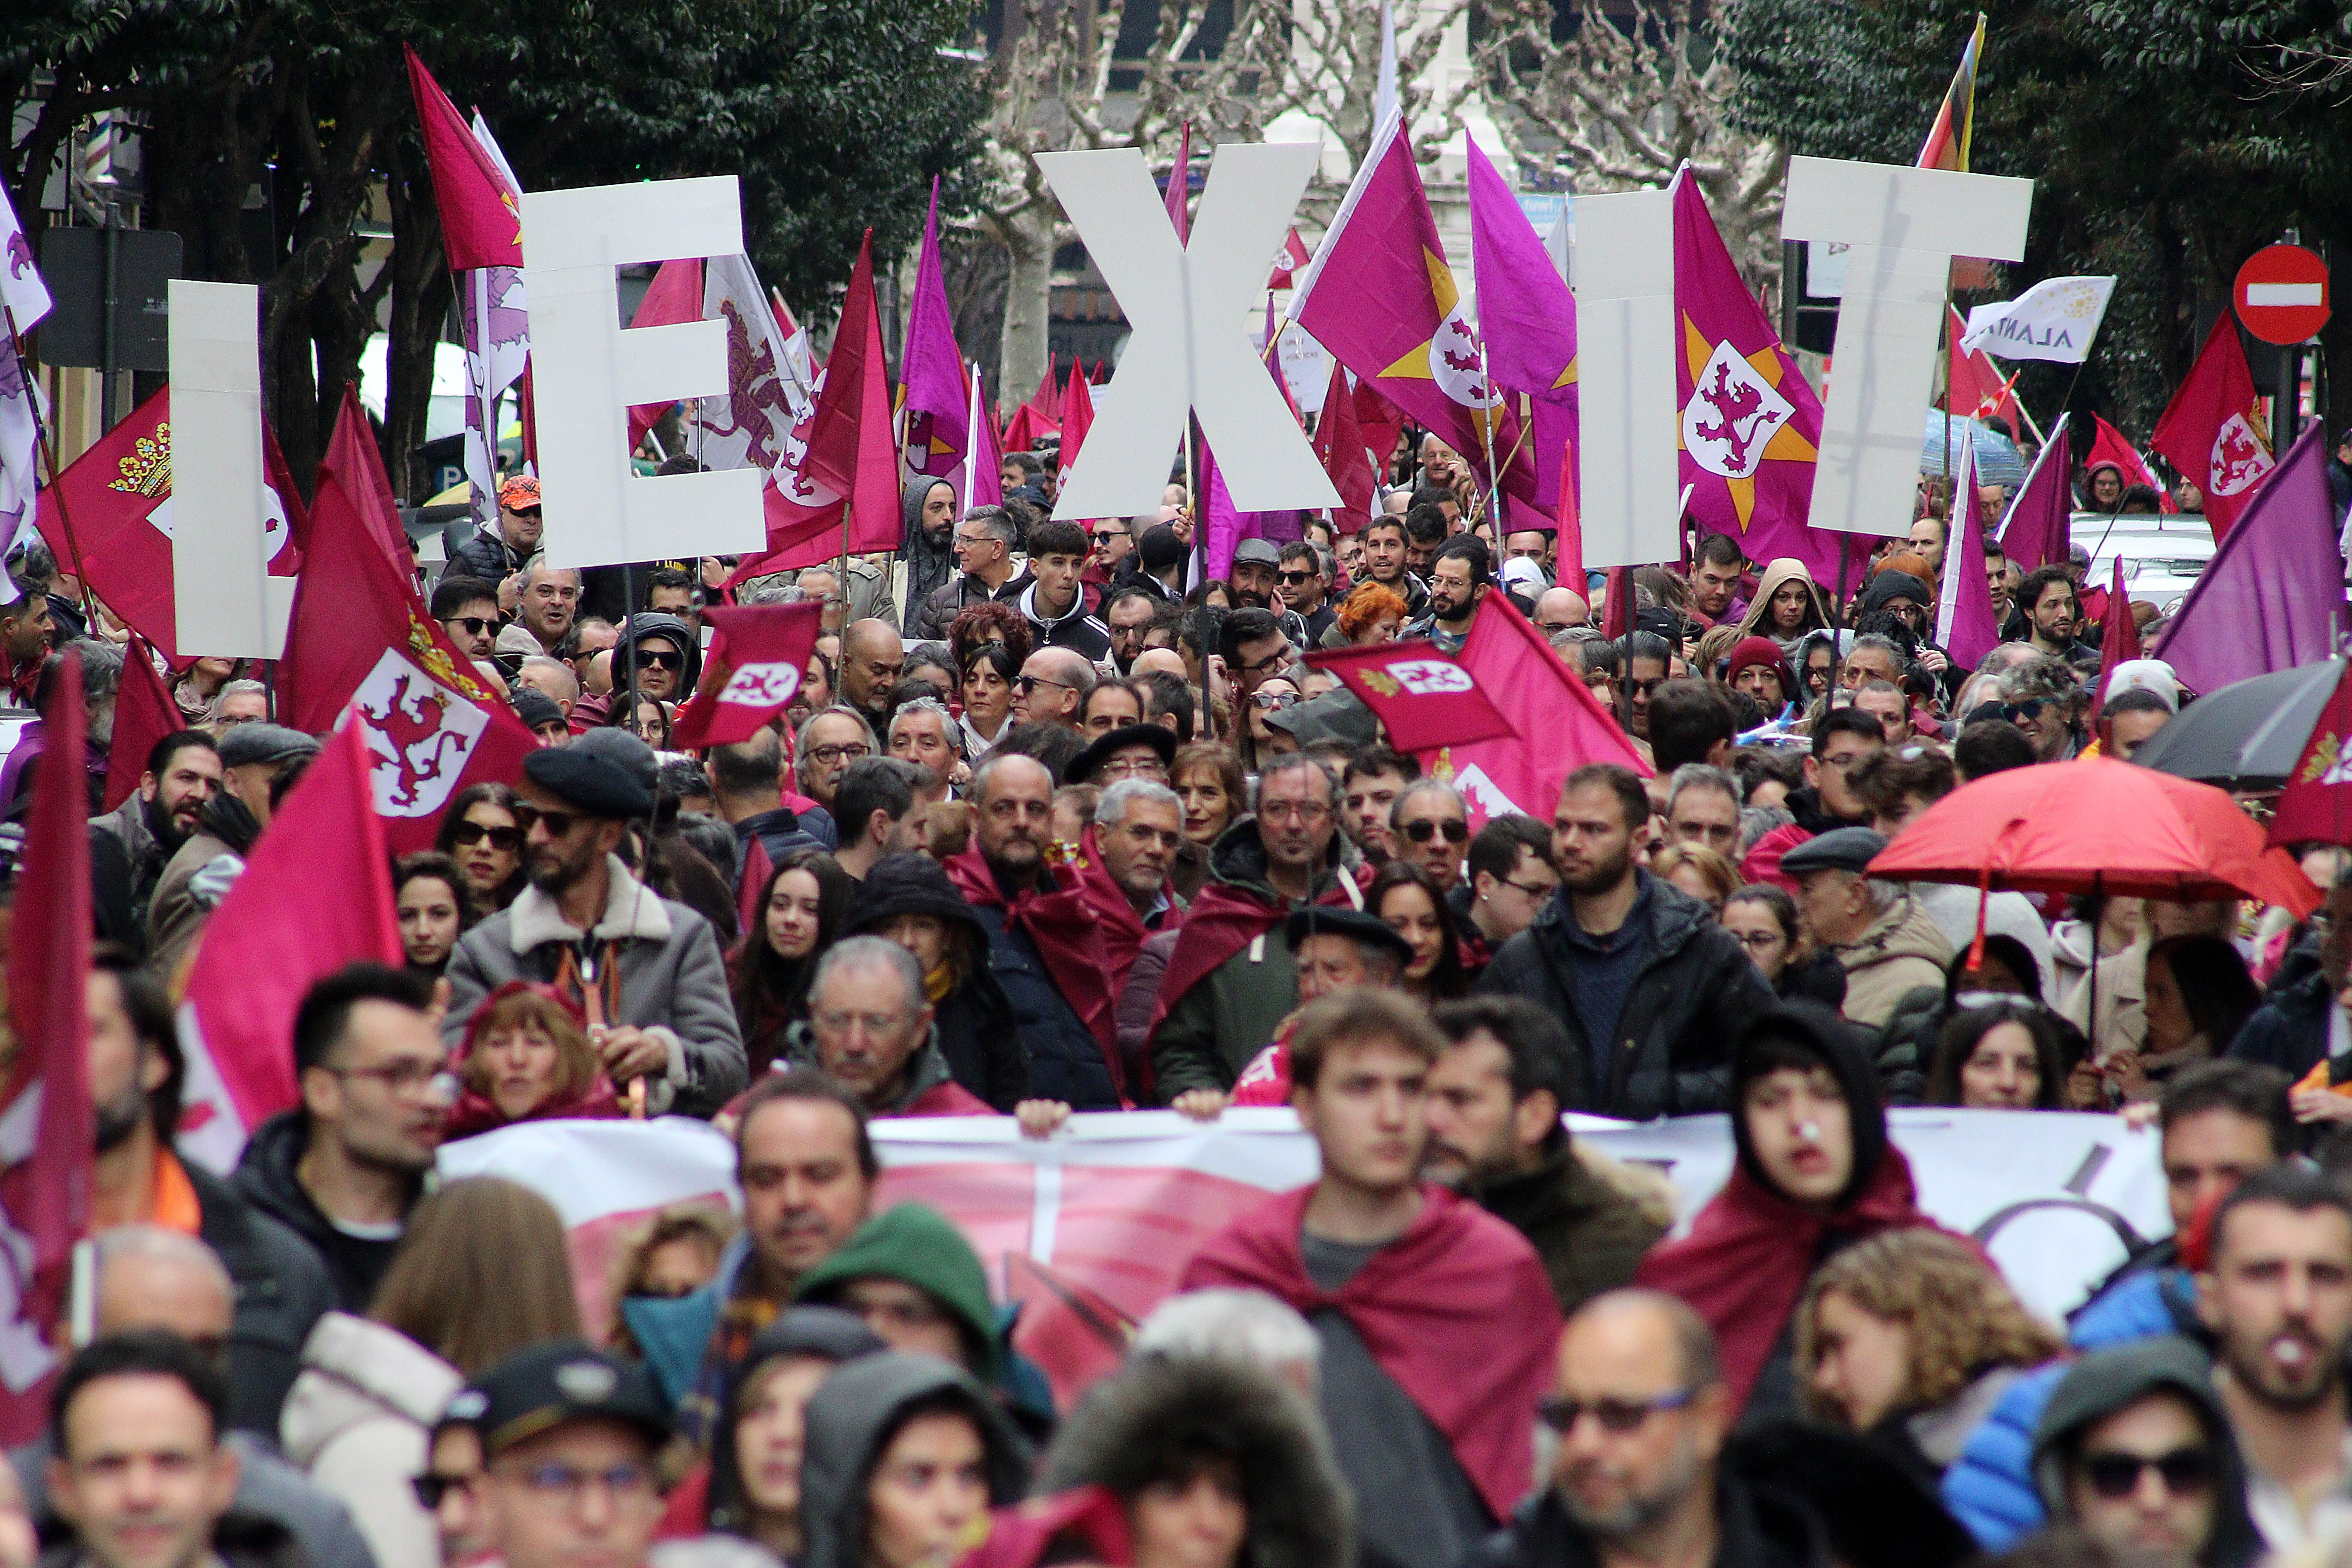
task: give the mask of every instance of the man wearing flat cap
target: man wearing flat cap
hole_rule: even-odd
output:
[[[224,773],[220,790],[199,807],[195,828],[167,861],[148,911],[148,952],[159,973],[171,974],[218,901],[207,901],[194,890],[196,873],[226,857],[238,866],[271,817],[274,805],[319,751],[320,742],[306,733],[273,723],[256,721],[230,726],[217,744]]]
[[[436,1430],[468,1426],[478,1434],[484,1463],[478,1487],[482,1529],[492,1555],[509,1568],[569,1568],[590,1563],[607,1568],[643,1568],[664,1510],[655,1458],[669,1436],[671,1424],[650,1372],[573,1339],[534,1345],[494,1365],[454,1397]]]
[[[452,990],[442,1032],[452,1047],[462,1040],[476,1005],[501,986],[519,979],[553,985],[580,1005],[615,1087],[646,1080],[648,1110],[709,1116],[745,1086],[746,1061],[716,937],[706,920],[681,903],[663,899],[636,879],[616,853],[630,821],[651,816],[651,754],[626,734],[602,731],[614,742],[543,749],[526,756],[515,815],[524,832],[528,885],[510,905],[465,934],[446,971]],[[641,767],[609,754],[616,742],[644,753]]]
[[[1843,1012],[1850,1021],[1869,1028],[1884,1028],[1900,998],[1916,987],[1941,987],[1953,952],[1930,913],[1901,883],[1870,878],[1867,867],[1888,841],[1871,828],[1848,826],[1822,834],[1786,852],[1780,868],[1797,884],[1796,900],[1802,927],[1812,943],[1835,954],[1846,972],[1847,989]]]
[[[1290,912],[1285,931],[1297,963],[1299,1008],[1348,987],[1395,988],[1412,955],[1408,941],[1371,912],[1346,906],[1307,905]],[[1229,1103],[1246,1106],[1288,1105],[1291,1087],[1288,1041],[1297,1015],[1296,1011],[1282,1021],[1271,1043],[1248,1063],[1237,1079]]]

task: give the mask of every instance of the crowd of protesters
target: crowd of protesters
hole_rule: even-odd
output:
[[[2352,1203],[2331,1061],[2352,1058],[2352,881],[2332,848],[2306,852],[2323,914],[2113,898],[2073,904],[1873,877],[1872,860],[1964,782],[2097,752],[2126,759],[2192,698],[2153,659],[2097,673],[2083,558],[2018,576],[1988,541],[1989,580],[2010,641],[1958,669],[1931,638],[1948,535],[1940,499],[1844,585],[1703,536],[1684,569],[1633,572],[1615,613],[1539,529],[1495,532],[1463,460],[1433,441],[1399,455],[1400,487],[1360,532],[1241,542],[1226,578],[1204,582],[1181,486],[1156,516],[1055,523],[1051,454],[1007,459],[1004,505],[962,511],[944,481],[908,487],[904,579],[884,560],[746,584],[738,603],[821,602],[824,637],[786,713],[753,739],[685,755],[667,745],[730,562],[583,574],[544,564],[537,482],[520,479],[430,588],[430,612],[545,742],[511,780],[464,789],[392,879],[405,967],[351,966],[311,987],[288,1041],[300,1104],[257,1129],[229,1177],[174,1152],[190,1089],[173,1006],[207,921],[320,741],[271,722],[268,685],[230,661],[196,660],[172,687],[190,727],[158,742],[128,800],[90,823],[97,961],[88,986],[96,1251],[87,1333],[53,1384],[51,1426],[0,1485],[0,1568],[45,1555],[94,1568],[1024,1568],[1053,1562],[1166,1568],[1941,1568],[1964,1562],[2215,1568],[2336,1560],[2352,1536]],[[1108,1375],[1061,1409],[970,1239],[933,1208],[880,1201],[875,1119],[1004,1116],[1047,1140],[1075,1113],[1168,1108],[1201,1122],[1267,1103],[1294,1106],[1321,1173],[1213,1235]],[[2039,1319],[1981,1249],[1926,1215],[1886,1108],[1921,1103],[2019,1112],[2120,1110],[2159,1140],[2174,1234],[2127,1259],[2065,1323]],[[1538,816],[1475,811],[1452,778],[1388,747],[1370,714],[1305,653],[1420,637],[1450,653],[1496,595],[1536,626],[1654,770],[1581,766]],[[741,1202],[654,1212],[583,1290],[555,1206],[509,1181],[435,1175],[445,1145],[536,1119],[707,1118],[732,1141]],[[1666,1181],[1569,1135],[1566,1111],[1631,1119],[1727,1112],[1737,1155],[1728,1183],[1681,1229]],[[78,640],[102,741],[123,656],[100,631]],[[0,622],[10,648],[49,609],[38,589]]]

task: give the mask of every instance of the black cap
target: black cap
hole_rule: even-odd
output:
[[[224,767],[281,763],[317,754],[321,742],[306,732],[270,722],[250,722],[232,727],[219,742],[218,751]]]
[[[667,1441],[672,1428],[651,1373],[575,1339],[532,1345],[489,1368],[451,1399],[441,1424],[471,1426],[479,1435],[486,1459],[572,1419],[614,1420],[639,1428],[655,1447]]]
[[[1831,830],[1790,848],[1780,858],[1780,870],[1792,877],[1824,870],[1839,870],[1864,874],[1874,857],[1887,846],[1887,839],[1871,828],[1857,826],[1845,826]]]
[[[541,691],[530,687],[521,687],[513,691],[511,700],[514,710],[526,727],[535,732],[547,724],[564,721],[564,716],[559,704]]]
[[[1071,761],[1065,772],[1065,783],[1073,784],[1088,782],[1117,751],[1139,745],[1150,747],[1158,756],[1163,767],[1171,766],[1179,744],[1172,731],[1156,723],[1139,723],[1115,729],[1099,737]]]
[[[1313,935],[1338,935],[1392,955],[1402,966],[1411,963],[1413,955],[1409,942],[1377,916],[1348,906],[1311,904],[1292,911],[1286,922],[1286,940],[1294,953],[1304,940]]]
[[[585,746],[584,742],[567,746],[544,748],[527,754],[523,763],[524,777],[584,815],[619,821],[649,815],[654,804],[651,790],[632,773]]]

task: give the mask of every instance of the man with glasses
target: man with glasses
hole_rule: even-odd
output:
[[[819,805],[825,813],[827,825],[836,836],[843,830],[833,814],[839,782],[850,764],[877,752],[875,733],[860,713],[847,707],[833,706],[819,710],[803,722],[794,741],[794,775],[800,793]]]
[[[533,475],[514,475],[502,481],[498,489],[499,516],[495,531],[479,530],[450,553],[446,572],[451,576],[478,578],[497,584],[505,583],[539,556],[544,529],[540,482]]]
[[[1549,833],[1538,820],[1516,812],[1492,817],[1470,841],[1467,880],[1454,894],[1459,910],[1491,951],[1525,930],[1557,893],[1559,879],[1550,861]]]
[[[698,639],[684,621],[667,614],[646,612],[631,616],[626,625],[626,648],[635,664],[635,685],[639,697],[672,704],[681,700],[695,689],[700,674],[701,654]],[[626,675],[615,670],[616,698],[625,702]]]
[[[1115,777],[1107,769],[1135,750],[1115,752],[1099,775],[1107,785],[1097,805],[1093,827],[1105,870],[1120,891],[1144,930],[1156,930],[1181,911],[1168,879],[1182,841],[1182,802],[1165,783],[1165,763],[1153,755],[1158,773],[1130,772]],[[1153,727],[1142,727],[1137,734],[1167,733]]]
[[[1111,660],[1122,677],[1131,673],[1135,659],[1145,650],[1147,637],[1163,601],[1147,589],[1130,583],[1111,589],[1102,615],[1107,632]]]
[[[452,1402],[447,1420],[470,1424],[478,1434],[485,1464],[478,1489],[484,1531],[494,1557],[509,1568],[644,1568],[664,1508],[655,1458],[672,1433],[667,1409],[651,1372],[573,1339],[534,1345],[493,1366]]]
[[[432,612],[460,652],[476,660],[492,657],[496,638],[505,621],[499,609],[496,586],[488,580],[446,574],[433,593]]]
[[[457,1090],[429,1011],[432,992],[422,976],[371,963],[353,963],[313,984],[293,1019],[292,1056],[301,1103],[261,1124],[246,1147],[234,1181],[246,1201],[302,1238],[324,1264],[340,1310],[363,1314],[399,1244],[407,1216],[423,1194]],[[471,1013],[471,1001],[455,1010],[461,1021]]]
[[[162,1227],[228,1273],[220,1310],[234,1394],[229,1421],[276,1443],[281,1405],[299,1371],[300,1348],[316,1321],[337,1304],[325,1268],[303,1237],[256,1208],[234,1184],[174,1152],[184,1073],[170,999],[160,984],[117,946],[100,944],[85,985],[89,1041],[86,1059],[93,1116],[93,1154],[90,1171],[90,1230],[101,1239],[100,1330],[141,1326],[189,1327],[148,1316],[109,1321],[114,1304],[152,1313],[159,1307],[152,1293],[109,1294],[107,1247],[151,1252],[132,1233]],[[160,1269],[125,1264],[124,1280],[152,1285]]]
[[[1228,666],[1228,675],[1238,680],[1243,696],[1255,696],[1260,687],[1270,679],[1289,678],[1297,652],[1271,611],[1255,607],[1238,609],[1225,618],[1221,630],[1221,649]]]
[[[2079,721],[2083,695],[2070,667],[2062,660],[2047,657],[2033,658],[2011,668],[2000,682],[2003,716],[2023,731],[2033,745],[2037,762],[2065,761],[2078,754],[2083,742]]]
[[[1107,786],[1132,779],[1165,785],[1179,744],[1173,732],[1163,726],[1138,721],[1100,734],[1067,765],[1064,774],[1066,784],[1091,784]]]
[[[914,640],[944,641],[957,615],[975,604],[1018,597],[1014,587],[1026,588],[1027,583],[1015,577],[1012,552],[1021,535],[1009,511],[998,505],[972,508],[955,524],[950,549],[958,570],[954,578],[930,593],[906,636]]]
[[[514,816],[525,832],[526,887],[513,903],[467,931],[453,952],[446,973],[451,991],[442,1029],[445,1044],[455,1048],[479,1002],[501,986],[519,980],[552,985],[581,1008],[607,1078],[625,1094],[653,1110],[709,1116],[745,1085],[747,1062],[717,941],[708,921],[684,904],[661,898],[635,878],[616,853],[627,823],[653,814],[650,757],[637,742],[595,751],[583,744],[532,752],[526,757]],[[605,753],[617,748],[643,763],[619,765]]]
[[[1329,580],[1321,552],[1311,543],[1297,542],[1282,546],[1275,576],[1283,608],[1282,621],[1286,634],[1300,649],[1319,647],[1324,635],[1337,620],[1337,609],[1328,603]]]
[[[1591,616],[1589,604],[1582,594],[1573,587],[1557,586],[1547,590],[1537,599],[1534,623],[1548,639],[1563,631],[1590,626]]]
[[[1028,657],[1015,680],[1012,716],[1016,722],[1057,724],[1078,731],[1087,700],[1097,685],[1093,663],[1084,655],[1067,647],[1041,647]]]
[[[2188,1340],[2167,1336],[2093,1352],[2074,1364],[2053,1396],[2035,1436],[2033,1469],[2050,1519],[2074,1526],[2124,1562],[2157,1568],[2230,1568],[2252,1561],[2263,1545],[2246,1511],[2244,1474],[2206,1354]]]
[[[1290,1041],[1291,1103],[1319,1153],[1318,1180],[1246,1211],[1208,1241],[1183,1273],[1182,1289],[1234,1288],[1268,1292],[1307,1317],[1320,1342],[1319,1401],[1336,1458],[1357,1500],[1360,1561],[1372,1568],[1461,1562],[1497,1523],[1510,1518],[1534,1471],[1532,1394],[1559,1329],[1559,1316],[1536,1253],[1510,1226],[1443,1188],[1423,1184],[1430,1073],[1447,1045],[1419,1005],[1394,991],[1355,988],[1334,993],[1300,1010]]]
[[[794,1065],[819,1068],[851,1094],[870,1116],[994,1115],[992,1108],[955,1082],[933,1032],[934,1010],[926,998],[920,967],[906,948],[877,936],[850,936],[824,952],[810,988],[808,1023],[792,1048]]]
[[[1597,1296],[1573,1315],[1558,1343],[1554,1393],[1538,1405],[1541,1420],[1558,1436],[1546,1489],[1467,1560],[1466,1568],[1651,1568],[1662,1563],[1715,1563],[1721,1568],[1758,1568],[1826,1561],[1830,1552],[1809,1510],[1759,1507],[1748,1483],[1721,1458],[1736,1414],[1722,1378],[1711,1330],[1684,1301],[1661,1292],[1622,1289]]]
[[[1106,585],[1112,582],[1136,547],[1137,531],[1130,521],[1124,518],[1096,519],[1086,527],[1092,546],[1085,570],[1085,581],[1097,586]]]
[[[1429,568],[1428,615],[1401,628],[1400,638],[1428,637],[1443,653],[1458,653],[1491,584],[1490,557],[1486,546],[1475,538],[1463,536],[1448,540],[1433,552]]]
[[[1426,870],[1442,893],[1450,892],[1460,879],[1464,852],[1469,838],[1466,806],[1458,790],[1442,780],[1426,777],[1412,784],[1397,796],[1391,812],[1391,841],[1397,855]]]

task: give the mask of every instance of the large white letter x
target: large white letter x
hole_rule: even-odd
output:
[[[1132,332],[1053,515],[1062,520],[1150,513],[1157,509],[1190,411],[1196,411],[1235,508],[1246,511],[1338,506],[1339,500],[1245,335],[1251,306],[1320,155],[1315,144],[1223,144],[1216,151],[1188,247],[1179,245],[1141,152],[1135,149],[1038,154],[1039,165],[1127,315]]]

